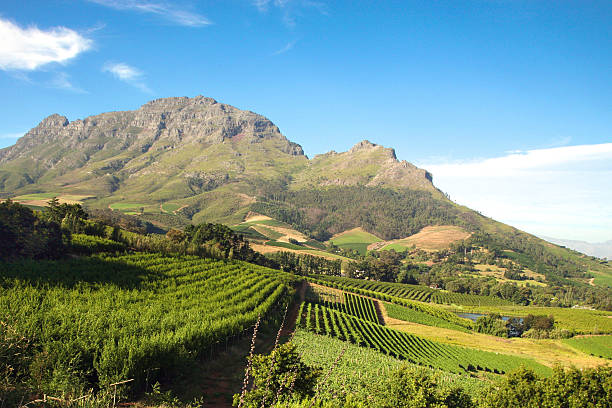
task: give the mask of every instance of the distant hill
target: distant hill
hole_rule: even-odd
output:
[[[585,241],[573,240],[560,239],[548,237],[541,237],[544,239],[555,244],[563,246],[591,256],[602,258],[612,259],[612,240],[606,242],[596,243],[590,243]]]

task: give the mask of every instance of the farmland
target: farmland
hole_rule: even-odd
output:
[[[220,261],[187,256],[167,256],[156,254],[136,254],[121,256],[104,256],[56,261],[22,261],[1,264],[4,270],[0,283],[3,289],[0,293],[0,318],[37,346],[31,359],[40,360],[42,354],[48,355],[48,375],[43,379],[47,392],[66,391],[66,383],[76,395],[88,388],[131,378],[136,380],[132,385],[136,388],[142,387],[146,377],[151,381],[150,369],[157,368],[155,376],[169,375],[189,365],[193,358],[206,353],[217,343],[242,334],[252,326],[260,315],[272,321],[288,299],[293,280],[290,275],[237,261]],[[64,356],[73,356],[69,368]]]
[[[355,250],[361,254],[365,254],[369,245],[381,241],[381,239],[373,234],[369,233],[361,228],[357,228],[343,232],[333,237],[328,241],[339,248]]]
[[[417,364],[438,368],[449,372],[462,373],[473,371],[481,371],[501,373],[515,369],[522,365],[530,367],[536,371],[544,374],[549,372],[547,368],[530,359],[443,344],[382,326],[315,303],[304,303],[301,307],[297,326],[319,334],[324,334],[377,350],[385,354]]]
[[[429,288],[424,286],[394,283],[364,280],[332,276],[326,276],[320,275],[312,278],[315,282],[362,294],[368,294],[372,292],[385,295],[424,302],[431,302],[441,304],[467,305],[471,306],[486,305],[510,305],[511,302],[498,298],[474,295],[455,293]]]
[[[587,336],[585,337],[577,337],[565,340],[565,343],[576,349],[588,354],[608,359],[612,359],[612,336]]]

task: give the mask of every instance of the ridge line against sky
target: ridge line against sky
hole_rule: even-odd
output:
[[[504,214],[523,214],[512,225],[535,218],[523,201],[511,206],[513,195],[535,194],[526,198],[536,207],[548,206],[550,213],[562,214],[555,222],[573,224],[562,231],[540,218],[530,232],[543,229],[545,235],[594,241],[606,234],[596,225],[607,224],[610,218],[609,181],[599,176],[610,171],[600,160],[573,161],[566,171],[541,167],[518,172],[539,174],[534,179],[540,190],[533,192],[512,185],[526,182],[513,173],[483,179],[474,172],[492,161],[503,167],[520,158],[503,153],[518,150],[533,152],[547,147],[600,145],[612,142],[612,35],[612,3],[608,1],[571,2],[517,0],[510,2],[463,0],[372,2],[297,0],[234,0],[206,3],[190,0],[29,0],[4,0],[0,5],[0,85],[4,92],[3,119],[0,125],[0,147],[7,146],[49,114],[59,113],[73,120],[108,111],[136,109],[148,100],[163,97],[201,94],[269,117],[289,139],[302,145],[309,156],[331,150],[344,151],[363,138],[396,149],[397,156],[412,162],[462,170],[467,177],[462,192],[452,191],[461,179],[445,189],[443,167],[433,167],[434,181],[455,199],[467,204],[461,192],[483,198],[472,207],[506,221]],[[583,215],[590,232],[582,229],[578,213],[600,214],[600,219]],[[544,175],[563,177],[564,185],[544,180]],[[543,200],[548,189],[555,208]],[[482,156],[481,165],[466,163]],[[571,197],[564,197],[557,190],[565,190]],[[484,186],[498,193],[489,195]],[[584,170],[595,163],[598,169]]]

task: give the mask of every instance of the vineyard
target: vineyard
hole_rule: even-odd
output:
[[[168,375],[190,364],[195,357],[211,354],[223,344],[248,331],[261,314],[265,324],[277,319],[289,298],[292,275],[237,261],[222,261],[186,256],[166,256],[158,254],[135,254],[122,256],[105,256],[57,261],[23,261],[0,264],[3,271],[0,281],[0,321],[11,326],[22,336],[30,340],[35,347],[30,357],[51,387],[69,384],[76,392],[89,387],[132,378],[136,387],[141,386],[146,379],[153,381],[155,377]]]
[[[565,343],[585,353],[602,358],[612,359],[612,336],[589,336],[587,337],[577,337],[570,339],[564,340]]]
[[[304,360],[309,365],[322,367],[324,372],[330,374],[325,379],[321,378],[317,386],[321,388],[322,397],[332,399],[343,398],[347,396],[358,396],[365,400],[376,398],[381,387],[385,387],[385,382],[393,371],[403,365],[410,364],[405,361],[380,353],[373,349],[360,346],[328,336],[317,335],[302,329],[297,329],[293,340]],[[482,389],[483,383],[480,379],[469,376],[414,365],[415,369],[420,368],[434,375],[438,375],[446,386],[461,386],[474,396]],[[342,353],[342,358],[338,360],[338,356]]]
[[[331,301],[318,296],[309,296],[316,303],[318,303],[328,308],[348,314],[373,323],[380,323],[379,320],[374,302],[372,299],[366,298],[361,296],[357,296],[351,293],[344,292],[342,301]]]
[[[344,290],[360,293],[359,290],[375,292],[399,298],[423,302],[430,302],[440,304],[451,304],[469,306],[495,306],[512,305],[513,303],[509,301],[494,297],[465,294],[449,292],[431,288],[424,286],[385,282],[349,278],[334,276],[315,275],[309,279],[314,282]]]
[[[454,322],[458,319],[456,318],[452,320],[445,319],[434,314],[425,312],[420,310],[422,308],[414,308],[399,306],[392,303],[384,303],[384,306],[389,317],[394,319],[431,326],[461,331],[466,332],[470,332],[467,328]]]
[[[501,374],[517,368],[522,365],[529,367],[540,373],[547,373],[549,369],[532,360],[523,358],[471,349],[439,343],[391,329],[316,303],[304,302],[300,307],[297,326],[320,335],[327,335],[362,346],[371,348],[395,358],[406,360],[411,363],[436,368],[455,373],[482,371],[497,373]]]

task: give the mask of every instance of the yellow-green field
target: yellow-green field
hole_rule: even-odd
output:
[[[337,246],[344,249],[350,249],[355,250],[362,254],[365,254],[369,245],[378,242],[382,241],[380,238],[366,231],[359,227],[338,234],[331,238],[328,242],[332,243]]]

